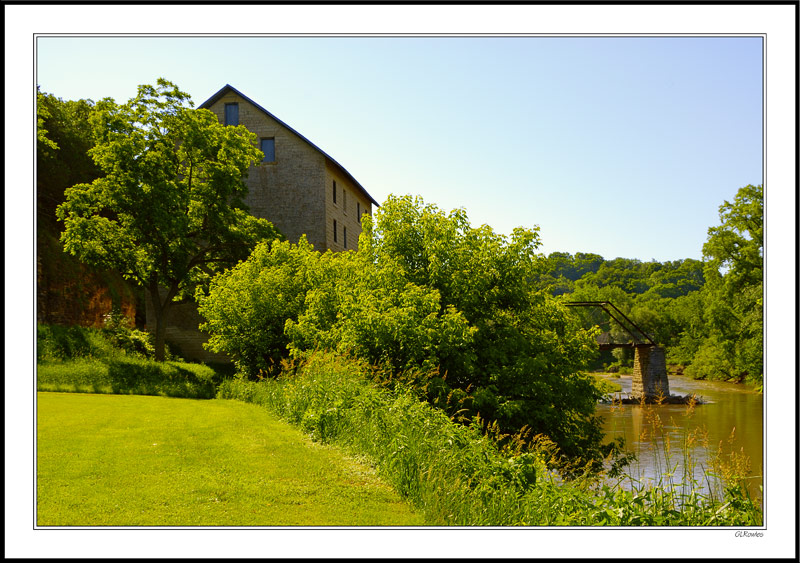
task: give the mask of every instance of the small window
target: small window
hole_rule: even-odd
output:
[[[360,220],[361,214],[360,202],[357,202],[357,220],[360,225],[361,222],[361,218]]]
[[[343,189],[343,212],[346,216],[347,212],[347,194],[346,190]]]
[[[343,228],[343,241],[344,247],[346,250],[347,246],[347,230],[345,225]]]
[[[338,242],[337,237],[337,222],[334,218],[333,223],[333,238],[334,242]]]
[[[261,150],[264,154],[264,158],[261,162],[270,163],[276,161],[275,156],[275,142],[274,138],[261,138]]]
[[[337,200],[337,191],[336,182],[337,181],[333,180],[333,203],[336,204]]]
[[[225,103],[225,126],[235,126],[239,124],[239,120],[238,103]]]

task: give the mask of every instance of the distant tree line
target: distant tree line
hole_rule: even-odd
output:
[[[763,187],[748,185],[739,190],[733,202],[725,202],[720,208],[720,225],[709,228],[707,241],[703,246],[703,260],[688,259],[662,262],[620,258],[607,260],[597,254],[553,252],[543,260],[537,287],[568,301],[610,301],[653,337],[657,343],[667,347],[668,362],[685,366],[687,374],[695,378],[746,381],[760,386],[763,378]],[[598,325],[613,338],[624,339],[627,335],[600,310],[575,310],[585,326]],[[613,353],[619,364],[630,362],[632,353],[621,349]]]

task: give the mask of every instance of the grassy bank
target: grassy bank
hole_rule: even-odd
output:
[[[37,390],[82,393],[132,394],[190,398],[204,398],[209,399],[215,396],[215,372],[207,366],[180,362],[157,363],[151,360],[132,358],[99,359],[87,358],[48,364],[40,364],[37,368]]]
[[[378,479],[371,468],[313,442],[296,429],[278,421],[264,409],[240,402],[220,400],[204,401],[157,397],[39,393],[37,435],[37,525],[44,526],[405,526],[422,524],[421,518],[392,489]]]
[[[207,366],[179,361],[156,362],[151,359],[151,349],[148,335],[139,331],[127,329],[103,329],[38,325],[37,330],[37,390],[44,391],[152,395],[191,398],[213,398],[221,378],[213,368]]]
[[[261,404],[322,442],[337,444],[352,454],[366,457],[377,468],[379,475],[423,512],[428,525],[495,526],[645,526],[738,526],[761,525],[761,509],[735,486],[729,487],[722,498],[697,494],[699,487],[687,482],[676,488],[632,484],[628,488],[587,477],[565,483],[546,468],[546,458],[554,452],[546,439],[530,450],[511,447],[501,450],[477,428],[452,423],[443,413],[403,391],[392,392],[370,385],[368,367],[327,354],[315,354],[305,363],[276,380],[256,382],[233,379],[222,382],[218,396]]]

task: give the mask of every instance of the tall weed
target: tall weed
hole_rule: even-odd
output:
[[[44,362],[61,361],[74,358],[103,357],[116,356],[120,353],[102,334],[100,330],[74,326],[70,327],[55,325],[47,325],[37,324],[37,362]]]

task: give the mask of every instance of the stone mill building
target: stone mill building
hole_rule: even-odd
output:
[[[249,192],[245,201],[252,215],[270,220],[291,242],[297,242],[303,233],[317,251],[357,250],[362,214],[370,214],[378,204],[360,183],[337,161],[301,134],[257,103],[230,85],[226,85],[198,107],[211,110],[224,125],[242,125],[257,135],[259,147],[264,154],[263,160],[250,168],[246,181]],[[207,337],[196,328],[203,321],[194,304],[175,305],[171,310],[166,333],[167,342],[176,345],[186,359],[205,361],[223,361],[225,357],[213,354],[201,348]],[[148,298],[147,309],[148,326],[155,325]]]
[[[258,136],[260,148],[265,155],[264,160],[250,170],[246,182],[250,191],[246,202],[253,215],[270,220],[290,241],[296,242],[303,233],[318,251],[356,249],[362,214],[371,212],[378,204],[352,175],[330,156],[298,132],[230,85],[226,85],[200,106],[213,112],[225,125],[243,125]]]

